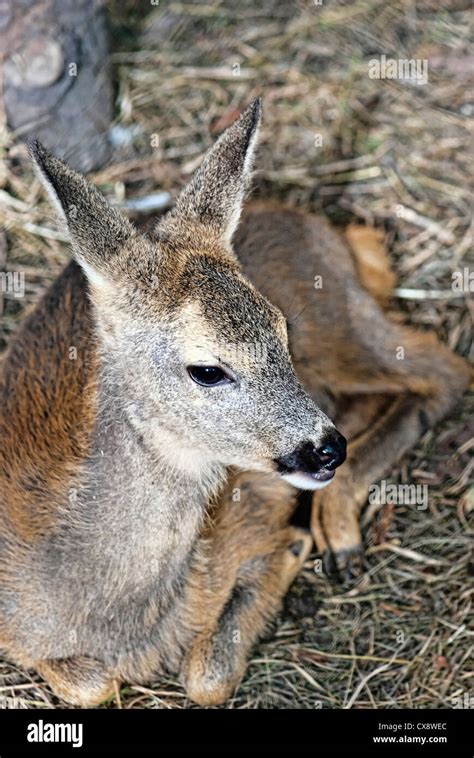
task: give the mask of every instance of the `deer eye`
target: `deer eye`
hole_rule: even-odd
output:
[[[221,368],[214,366],[192,365],[187,367],[188,374],[194,382],[202,386],[214,386],[231,383],[233,380]]]

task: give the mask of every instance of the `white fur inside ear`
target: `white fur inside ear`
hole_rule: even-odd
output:
[[[110,286],[108,279],[100,273],[94,267],[87,263],[80,257],[77,258],[78,262],[82,268],[87,277],[87,278],[91,285],[99,289],[103,289]]]
[[[222,241],[231,251],[231,241],[237,227],[239,223],[241,215],[241,206],[242,200],[240,203],[233,211],[228,221],[226,226],[225,231],[222,235]]]
[[[240,220],[246,189],[250,185],[253,166],[260,127],[257,126],[250,140],[244,160],[242,175],[242,179],[243,185],[240,197],[236,202],[235,206],[227,224],[223,237],[223,242],[230,247],[232,238]]]
[[[250,139],[244,161],[243,174],[248,178],[252,170],[260,129],[260,125],[257,125]]]
[[[56,212],[62,233],[69,239],[70,238],[66,215],[63,207],[53,186],[44,172],[35,159],[33,162],[33,169],[36,176],[46,191],[50,201]]]

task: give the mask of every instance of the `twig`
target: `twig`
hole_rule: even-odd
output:
[[[464,293],[455,291],[432,290],[428,290],[405,288],[395,288],[394,293],[399,299],[416,300],[447,300],[464,298]]]

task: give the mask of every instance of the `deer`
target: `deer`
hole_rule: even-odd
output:
[[[369,486],[456,404],[469,382],[468,365],[430,334],[420,334],[389,320],[385,313],[388,273],[366,283],[344,238],[321,217],[269,201],[244,202],[249,189],[261,116],[261,101],[256,99],[213,145],[171,209],[149,232],[141,232],[116,210],[90,182],[35,142],[30,145],[31,160],[69,236],[74,257],[14,335],[0,364],[0,648],[19,665],[36,670],[62,701],[92,708],[113,696],[120,681],[147,682],[165,672],[179,677],[189,698],[202,707],[221,704],[230,698],[243,677],[251,650],[279,611],[289,587],[309,557],[314,542],[341,574],[360,571],[361,543],[359,516]],[[294,520],[302,496],[311,504],[310,530]],[[314,274],[322,275],[323,288],[314,290]],[[398,345],[405,347],[405,361],[395,359]]]

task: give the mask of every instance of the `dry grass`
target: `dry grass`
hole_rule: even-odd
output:
[[[176,193],[218,131],[254,96],[262,93],[265,103],[264,126],[255,190],[326,214],[337,224],[362,220],[383,230],[399,280],[396,317],[419,327],[433,329],[454,349],[468,358],[472,343],[473,306],[468,293],[452,292],[452,273],[469,266],[467,255],[472,238],[469,185],[468,21],[467,2],[451,0],[440,11],[435,2],[327,2],[317,7],[311,2],[180,2],[162,4],[144,19],[139,18],[139,2],[110,3],[113,32],[113,64],[117,85],[117,123],[128,130],[131,142],[117,150],[115,161],[93,178],[116,203],[161,189]],[[286,608],[272,635],[256,649],[246,677],[228,708],[423,708],[452,707],[455,697],[472,696],[472,629],[468,517],[474,506],[472,462],[474,404],[471,397],[445,424],[430,432],[391,474],[390,481],[430,485],[428,511],[409,505],[387,505],[366,511],[367,572],[353,587],[340,587],[308,564],[289,596]],[[33,181],[22,149],[5,133],[4,146],[9,152],[1,180],[0,205],[6,231],[0,236],[0,264],[26,275],[26,297],[5,299],[2,327],[4,345],[27,309],[56,275],[69,256],[46,201]],[[56,703],[48,688],[4,661],[0,668],[0,696],[16,697],[24,707],[50,707]],[[369,79],[367,61],[384,53],[387,57],[429,59],[429,83],[422,87],[406,81]],[[191,707],[177,683],[161,680],[146,687],[122,687],[120,707],[177,708]]]

